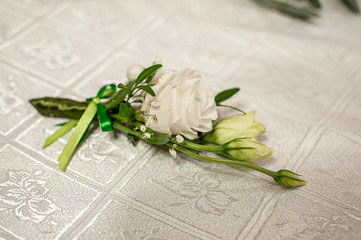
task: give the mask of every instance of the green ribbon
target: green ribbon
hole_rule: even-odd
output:
[[[110,118],[104,106],[100,101],[100,99],[111,97],[116,91],[116,84],[109,84],[102,87],[99,91],[96,97],[87,99],[87,101],[91,101],[88,105],[86,109],[76,125],[75,129],[70,137],[61,154],[58,160],[61,170],[64,171],[69,162],[72,155],[74,151],[84,137],[92,122],[97,112],[99,116],[100,125],[103,131],[112,131],[112,126]],[[62,128],[66,126],[66,123]]]
[[[44,148],[45,148],[53,143],[70,131],[71,129],[77,125],[78,121],[79,120],[73,119],[71,119],[71,120],[65,123],[60,124],[62,125],[58,125],[56,126],[61,126],[59,129],[46,139],[44,144],[43,147]]]
[[[91,101],[96,103],[97,107],[97,111],[99,118],[100,125],[103,132],[111,131],[113,130],[110,118],[107,112],[105,107],[100,101],[100,99],[111,97],[116,91],[116,85],[114,84],[110,84],[103,86],[98,92],[97,96],[93,98],[88,98],[87,101],[91,100]],[[110,87],[110,89],[107,88]]]

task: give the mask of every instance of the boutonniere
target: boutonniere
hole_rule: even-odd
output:
[[[258,166],[254,162],[273,156],[273,149],[256,140],[258,136],[265,132],[265,127],[255,119],[254,112],[245,113],[241,110],[231,106],[223,105],[222,102],[230,98],[238,92],[240,88],[227,89],[215,95],[203,79],[198,71],[190,69],[174,70],[165,68],[159,63],[146,68],[134,63],[127,70],[128,83],[109,84],[102,87],[97,95],[80,102],[69,99],[47,97],[29,100],[31,104],[44,116],[69,118],[68,122],[59,125],[59,129],[45,140],[45,148],[70,131],[74,129],[58,160],[61,171],[65,170],[76,148],[83,139],[92,123],[97,120],[103,132],[117,130],[126,134],[128,139],[134,143],[139,140],[168,149],[170,154],[176,159],[177,151],[203,161],[237,165],[255,170],[271,177],[278,183],[286,187],[292,188],[301,186],[307,183],[294,172],[284,169],[275,172]],[[238,113],[214,123],[218,116],[218,110],[225,107],[232,108]]]

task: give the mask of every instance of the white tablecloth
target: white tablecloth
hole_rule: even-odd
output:
[[[351,13],[338,1],[324,1],[321,17],[309,22],[295,20],[261,8],[250,1],[241,0],[131,1],[80,1],[10,0],[0,2],[0,167],[0,239],[286,239],[361,239],[361,17]],[[261,140],[275,149],[274,156],[258,164],[273,170],[287,168],[303,175],[308,185],[295,190],[286,189],[274,183],[269,177],[238,167],[200,162],[180,154],[175,161],[167,152],[142,143],[134,148],[123,134],[103,133],[97,128],[82,144],[72,159],[65,173],[59,170],[57,159],[69,136],[67,135],[46,149],[41,148],[46,137],[56,130],[55,124],[60,123],[65,119],[46,118],[37,113],[26,100],[46,96],[58,96],[75,98],[80,100],[94,96],[103,84],[125,82],[125,68],[133,62],[149,66],[157,56],[161,58],[166,68],[180,69],[186,67],[198,69],[214,91],[240,86],[241,92],[226,103],[248,111],[255,110],[257,120],[265,124],[267,132]],[[236,113],[222,109],[221,116]]]

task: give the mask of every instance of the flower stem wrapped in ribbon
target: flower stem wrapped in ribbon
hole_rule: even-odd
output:
[[[127,134],[128,139],[133,142],[139,140],[169,149],[170,154],[175,158],[178,151],[203,161],[231,164],[246,167],[263,173],[271,177],[278,183],[286,187],[292,188],[301,186],[306,183],[296,173],[283,169],[276,172],[268,170],[254,164],[253,162],[270,157],[273,152],[272,148],[256,141],[257,137],[265,131],[263,124],[255,121],[254,112],[246,113],[234,107],[221,104],[238,92],[239,88],[228,89],[214,96],[212,92],[197,71],[189,69],[185,69],[178,71],[163,68],[159,62],[155,62],[152,66],[145,68],[138,64],[128,67],[127,74],[129,82],[125,84],[119,83],[117,93],[115,84],[104,85],[99,91],[96,97],[90,98],[85,102],[78,102],[70,99],[54,98],[43,98],[30,100],[31,104],[43,115],[70,118],[69,122],[65,123],[52,135],[46,139],[44,147],[48,146],[75,127],[73,132],[59,158],[60,169],[64,171],[74,151],[84,137],[97,114],[102,131],[111,131],[115,128]],[[213,122],[218,118],[217,107],[228,107],[243,113],[231,116],[220,121],[213,127]],[[202,156],[199,152],[207,152],[219,155],[219,157]],[[103,105],[99,100],[103,98],[111,98]]]

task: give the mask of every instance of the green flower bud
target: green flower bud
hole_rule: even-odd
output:
[[[252,161],[258,161],[272,156],[273,152],[273,148],[267,146],[263,144],[252,139],[234,139],[234,140],[228,143],[224,144],[224,150],[223,155],[227,155],[239,160]]]
[[[250,138],[257,138],[261,134],[265,132],[264,125],[256,121],[255,120],[254,113],[253,111],[246,114],[239,114],[231,116],[222,120],[214,126],[213,130],[204,137],[204,140],[211,143],[223,144],[237,138],[241,138],[245,137]]]
[[[273,178],[276,182],[286,187],[290,188],[294,188],[305,185],[306,183],[306,181],[298,177],[299,175],[293,172],[288,170],[282,169],[277,172],[277,176]]]

